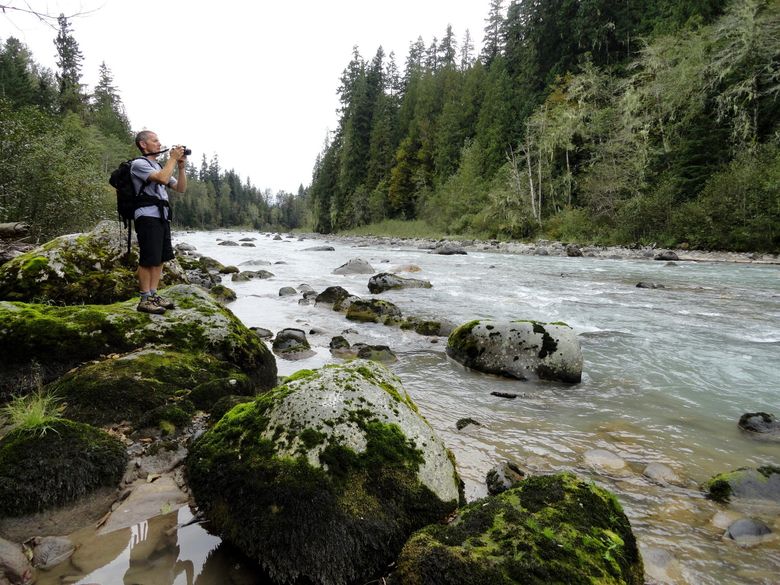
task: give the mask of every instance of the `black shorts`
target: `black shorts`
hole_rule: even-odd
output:
[[[135,226],[140,252],[139,265],[147,267],[157,266],[175,258],[171,242],[170,222],[151,217],[141,217],[135,220]]]

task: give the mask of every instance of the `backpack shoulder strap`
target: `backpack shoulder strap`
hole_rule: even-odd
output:
[[[140,190],[134,195],[139,196],[144,192],[146,187],[152,183],[152,180],[146,179],[141,186]],[[131,182],[132,180],[132,163],[137,160],[144,159],[149,160],[143,156],[139,156],[130,160]]]

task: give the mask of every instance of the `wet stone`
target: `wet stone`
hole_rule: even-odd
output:
[[[495,466],[487,473],[486,480],[487,487],[489,495],[496,495],[514,487],[523,480],[526,474],[514,462],[506,461]]]

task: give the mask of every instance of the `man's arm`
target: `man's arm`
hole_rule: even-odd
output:
[[[148,180],[156,182],[167,186],[179,161],[183,158],[183,147],[177,146],[170,150],[170,155],[165,165],[161,170],[153,172],[148,176]],[[186,175],[185,177],[185,188],[186,186]],[[178,190],[176,191],[183,192]]]
[[[172,188],[179,193],[184,193],[186,189],[187,185],[186,166],[186,158],[181,158],[177,160],[178,169],[178,173],[176,185]]]

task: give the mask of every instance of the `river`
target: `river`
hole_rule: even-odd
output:
[[[653,577],[684,584],[780,583],[780,537],[747,549],[721,539],[724,531],[710,522],[721,507],[703,498],[697,486],[715,474],[745,466],[780,465],[780,445],[743,436],[736,424],[742,413],[764,411],[780,415],[780,268],[776,265],[578,258],[502,254],[471,250],[467,256],[438,256],[409,246],[339,240],[284,238],[249,232],[179,232],[174,238],[229,266],[261,259],[274,278],[229,285],[239,298],[228,306],[245,324],[277,331],[286,327],[324,331],[307,335],[316,354],[298,362],[277,359],[280,375],[337,361],[327,347],[332,336],[343,334],[350,341],[389,345],[399,358],[392,368],[429,422],[455,454],[469,501],[486,495],[484,476],[495,463],[510,459],[532,474],[572,470],[613,491],[625,508],[646,559],[655,558]],[[279,288],[307,283],[318,291],[337,284],[357,295],[368,296],[368,275],[336,276],[330,272],[348,260],[358,257],[369,261],[379,273],[400,265],[416,264],[422,271],[406,275],[431,281],[434,288],[384,292],[381,296],[408,314],[465,322],[473,319],[525,319],[566,322],[577,332],[584,355],[583,381],[574,385],[543,381],[520,382],[468,371],[445,355],[446,339],[425,337],[395,328],[348,322],[341,313],[298,303],[298,297],[279,297]],[[151,572],[157,580],[128,579],[132,544],[110,564],[117,582],[188,584],[188,573],[199,576],[198,585],[228,582],[253,583],[252,573],[223,548],[213,552],[219,541],[196,524],[179,530],[172,567]],[[625,460],[628,467],[612,472],[587,465],[584,453],[605,448]],[[679,486],[660,486],[641,473],[652,462],[667,464],[683,480]],[[778,509],[742,510],[760,518],[780,535]],[[255,247],[218,245],[220,240],[237,240],[253,236]],[[481,424],[457,431],[456,420],[470,416]],[[663,284],[663,289],[636,288],[640,280]],[[316,245],[333,245],[335,252],[304,251]],[[519,394],[514,401],[490,395],[494,391]],[[102,583],[94,572],[76,583]],[[189,519],[184,509],[173,522]]]

